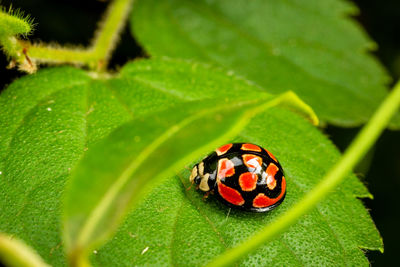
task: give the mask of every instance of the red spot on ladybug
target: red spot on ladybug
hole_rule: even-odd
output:
[[[263,193],[259,193],[254,199],[253,202],[253,206],[257,208],[262,208],[270,206],[277,202],[277,200],[275,199],[271,199],[264,194]]]
[[[233,145],[234,144],[227,144],[222,146],[217,149],[216,150],[217,155],[220,156],[226,153]]]
[[[276,162],[278,162],[274,155],[268,151],[269,150],[264,149],[272,159]]]
[[[242,145],[241,148],[242,150],[249,151],[261,152],[261,148],[259,146],[252,144],[246,143]]]
[[[221,179],[225,177],[229,177],[235,174],[235,168],[234,163],[230,160],[226,158],[222,158],[224,159],[220,159],[218,163],[218,178]]]
[[[236,190],[223,184],[224,183],[219,182],[218,185],[218,191],[221,197],[231,204],[239,206],[243,205],[245,201],[239,192]]]
[[[283,177],[282,175],[281,191],[278,197],[274,198],[270,198],[265,195],[264,193],[260,193],[254,198],[253,202],[253,206],[256,208],[263,208],[271,206],[278,202],[278,201],[282,199],[282,198],[285,194],[286,190],[286,183],[284,175]]]
[[[256,188],[257,184],[258,175],[254,173],[250,172],[245,172],[239,176],[239,184],[242,190],[245,191],[252,191]]]
[[[275,175],[278,171],[279,169],[274,163],[270,163],[267,168],[266,171],[267,176],[266,179],[267,187],[271,190],[273,190],[276,186],[276,182]]]
[[[257,168],[262,166],[262,161],[261,157],[251,154],[245,154],[241,157],[243,157],[243,160],[246,166],[252,168]]]

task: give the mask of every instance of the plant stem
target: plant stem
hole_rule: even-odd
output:
[[[70,63],[80,65],[85,65],[92,66],[98,59],[93,56],[93,52],[88,49],[77,49],[61,47],[42,45],[44,44],[31,44],[28,42],[20,41],[21,45],[28,48],[28,52],[30,57],[37,62],[42,63],[51,63],[55,64]]]
[[[108,60],[117,43],[120,33],[125,23],[130,10],[133,4],[133,0],[115,0],[110,6],[105,14],[105,18],[96,34],[96,36],[92,45],[93,52],[99,60],[103,60],[105,65]]]
[[[392,91],[372,117],[359,133],[338,162],[330,170],[324,177],[319,184],[288,211],[273,222],[265,227],[259,232],[242,243],[220,255],[206,266],[224,266],[229,265],[253,251],[261,245],[275,237],[288,227],[293,224],[303,215],[314,207],[330,192],[335,188],[352,169],[374,143],[385,128],[389,122],[390,118],[395,114],[400,104],[400,82],[398,82]]]
[[[70,63],[80,65],[85,65],[92,69],[100,70],[104,70],[107,66],[111,53],[115,47],[118,40],[118,37],[126,21],[128,14],[133,3],[133,0],[114,0],[109,6],[101,23],[96,33],[92,45],[85,49],[61,47],[43,44],[35,44],[25,41],[19,40],[19,42],[28,52],[29,57],[31,58],[33,62],[44,63],[57,63],[55,64]]]
[[[0,258],[4,264],[7,264],[7,266],[16,267],[16,266],[23,267],[51,267],[45,263],[38,253],[21,241],[10,236],[0,233]]]

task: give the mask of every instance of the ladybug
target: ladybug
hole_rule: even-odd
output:
[[[282,167],[275,157],[267,150],[257,145],[249,143],[232,143],[221,146],[193,167],[190,177],[191,184],[195,183],[200,190],[206,192],[206,196],[210,193],[214,193],[220,201],[229,206],[247,211],[258,212],[265,212],[273,209],[282,203],[285,197],[286,191],[286,183]]]

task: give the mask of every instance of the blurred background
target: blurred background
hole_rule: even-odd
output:
[[[375,146],[357,169],[356,173],[367,186],[374,196],[374,200],[362,200],[369,210],[383,238],[385,249],[384,255],[378,252],[366,252],[373,266],[398,266],[398,257],[397,252],[400,247],[398,243],[400,237],[400,132],[385,131]],[[21,0],[2,0],[1,5],[8,7],[12,2],[13,8],[19,8],[32,16],[36,24],[36,29],[30,37],[31,40],[40,40],[46,42],[56,41],[61,44],[81,45],[85,46],[89,44],[101,16],[107,5],[107,1],[100,1],[60,0],[56,1],[46,0],[27,1]],[[380,48],[374,53],[386,68],[395,82],[400,76],[400,1],[396,0],[377,1],[373,0],[354,0],[360,9],[360,14],[356,18]],[[131,36],[127,26],[123,32],[121,41],[113,55],[110,67],[116,69],[130,59],[144,56],[144,53]],[[360,128],[347,129],[329,126],[324,131],[342,151],[346,148]],[[0,52],[0,90],[12,81],[22,75],[18,71],[6,69],[7,63],[4,55]]]

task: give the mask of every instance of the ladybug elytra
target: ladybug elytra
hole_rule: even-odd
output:
[[[228,206],[248,211],[259,212],[265,212],[271,210],[281,204],[285,197],[286,191],[286,182],[281,165],[273,155],[265,149],[257,145],[246,143],[232,143],[221,146],[193,167],[190,177],[190,181],[198,186],[199,189],[207,193],[215,193],[219,200]]]

